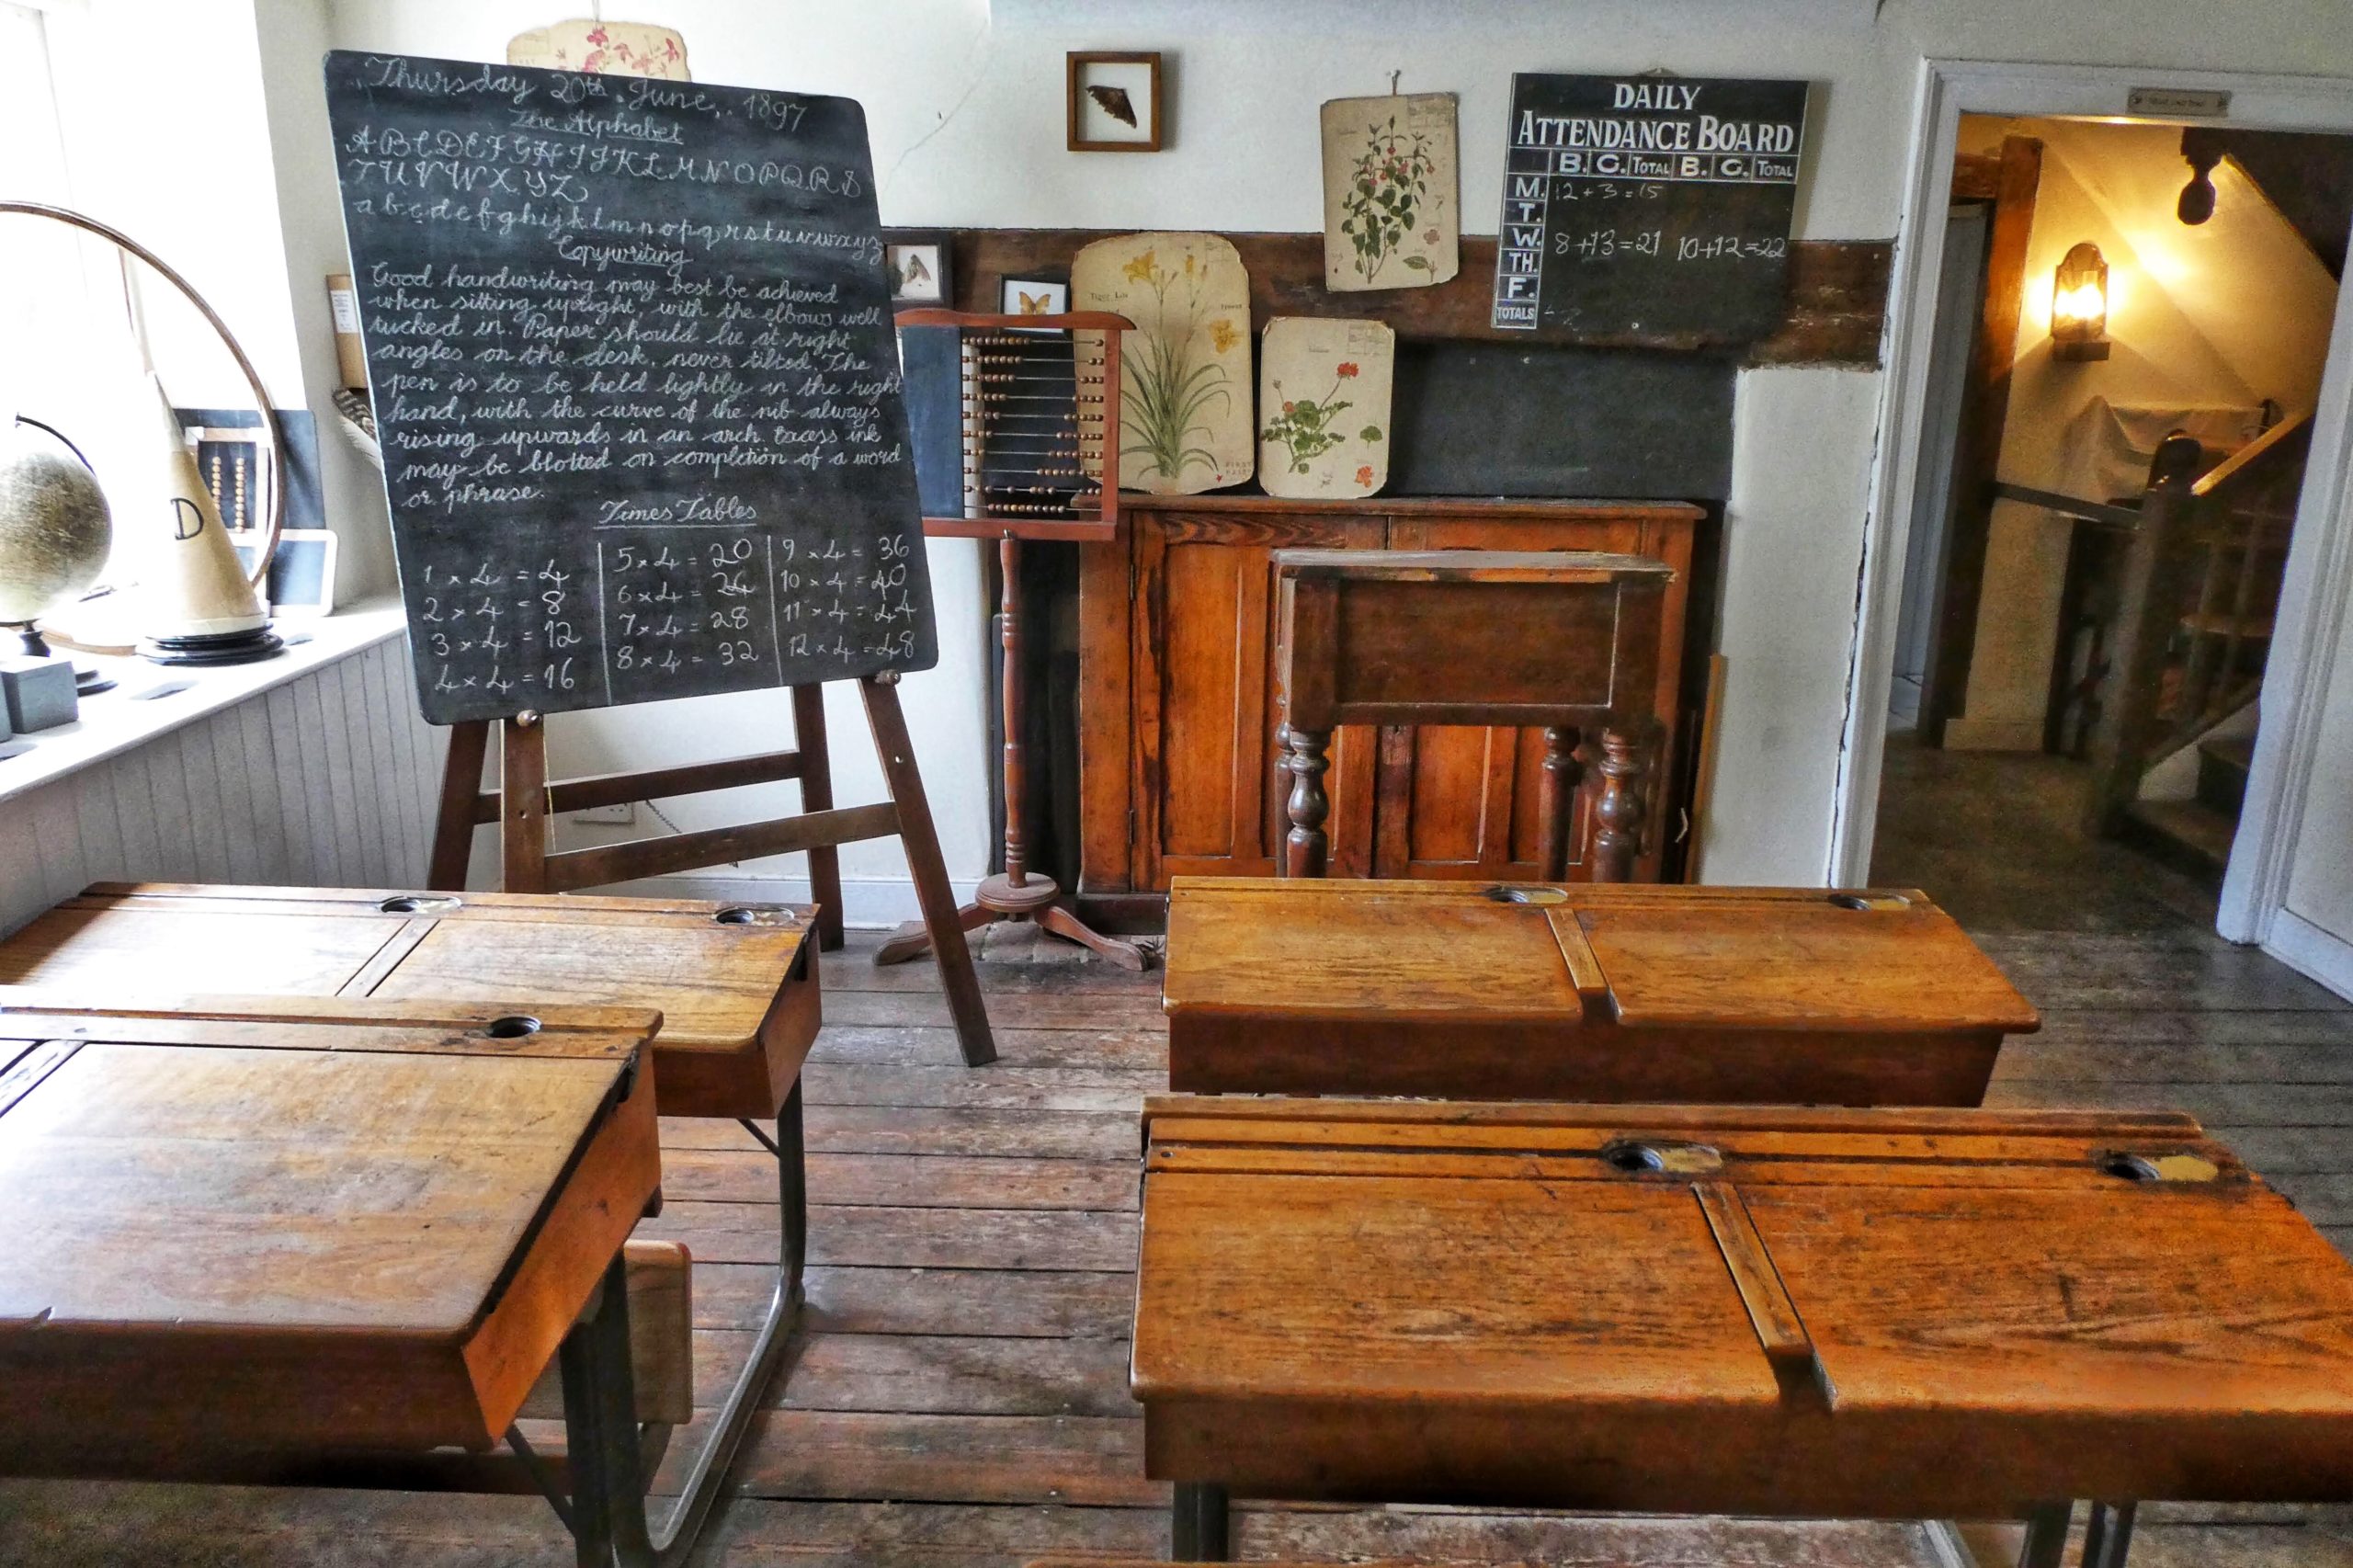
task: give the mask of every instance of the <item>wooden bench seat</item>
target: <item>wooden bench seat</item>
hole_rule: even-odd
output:
[[[690,1256],[688,1248],[680,1243],[631,1240],[623,1247],[631,1333],[633,1402],[639,1422],[673,1427],[686,1426],[693,1417],[693,1362]],[[525,1398],[519,1415],[526,1419],[562,1420],[563,1410],[560,1371],[552,1363]]]

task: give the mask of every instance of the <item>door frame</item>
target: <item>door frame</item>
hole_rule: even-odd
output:
[[[1927,59],[1921,65],[1891,285],[1879,430],[1883,434],[1874,468],[1827,870],[1832,885],[1859,885],[1868,881],[1887,729],[1887,701],[1910,520],[1921,473],[1922,429],[1950,174],[1962,115],[2124,118],[2132,88],[2221,89],[2232,95],[2227,116],[2177,122],[2353,134],[2353,80],[2230,72]],[[2284,902],[2330,674],[2327,668],[2353,585],[2353,288],[2341,290],[2314,415],[2313,435],[2261,694],[2265,716],[2216,921],[2219,933],[2235,942],[2263,941]]]

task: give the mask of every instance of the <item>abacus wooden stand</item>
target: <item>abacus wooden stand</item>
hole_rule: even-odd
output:
[[[795,748],[740,758],[549,782],[544,716],[528,710],[502,722],[501,788],[485,791],[480,785],[492,720],[463,721],[451,728],[427,883],[436,891],[463,891],[475,826],[499,824],[502,889],[513,892],[564,892],[779,854],[808,854],[820,949],[838,949],[844,940],[838,846],[896,835],[904,843],[927,937],[940,958],[941,980],[964,1062],[972,1067],[995,1061],[995,1049],[897,691],[897,672],[884,672],[858,683],[892,799],[880,803],[835,807],[821,685],[793,686]],[[583,849],[550,852],[550,818],[559,813],[790,779],[800,781],[803,812],[792,816]]]
[[[1004,871],[986,878],[976,890],[974,902],[955,913],[960,933],[1000,921],[1032,921],[1044,931],[1087,948],[1113,963],[1136,971],[1145,968],[1144,953],[1137,945],[1098,933],[1083,922],[1053,879],[1028,869],[1024,822],[1027,783],[1022,647],[1021,555],[1025,540],[1097,542],[1117,537],[1119,453],[1114,392],[1096,397],[1109,422],[1100,441],[1094,508],[1032,506],[1012,514],[981,502],[964,517],[925,517],[926,537],[995,539],[998,541],[1001,583],[998,624],[1002,660]],[[1122,316],[1099,312],[1019,317],[918,309],[899,313],[899,325],[947,326],[987,330],[1100,332],[1103,338],[1098,389],[1120,386],[1120,334],[1134,324]],[[924,927],[908,926],[877,951],[877,964],[905,962],[935,948],[938,926],[927,918]],[[1081,410],[1074,408],[1073,429],[1081,428]]]

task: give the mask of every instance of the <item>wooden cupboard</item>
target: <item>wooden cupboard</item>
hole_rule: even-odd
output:
[[[1337,503],[1214,496],[1125,497],[1119,538],[1082,548],[1080,594],[1081,892],[1165,892],[1174,875],[1272,876],[1285,824],[1273,733],[1279,715],[1271,551],[1287,547],[1608,551],[1654,557],[1677,569],[1663,614],[1656,710],[1665,728],[1657,767],[1644,781],[1651,806],[1637,874],[1654,881],[1675,817],[1665,786],[1676,775],[1678,700],[1694,534],[1703,510],[1684,503],[1394,498]],[[1529,880],[1537,873],[1540,730],[1386,727],[1339,731],[1328,778],[1333,875]],[[1588,800],[1579,792],[1570,878],[1582,881]]]

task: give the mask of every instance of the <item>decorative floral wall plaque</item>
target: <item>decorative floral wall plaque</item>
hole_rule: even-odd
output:
[[[517,35],[506,47],[508,64],[680,80],[690,80],[682,35],[671,28],[650,24],[575,18]]]
[[[1256,445],[1251,415],[1249,278],[1232,243],[1212,234],[1161,232],[1115,237],[1092,243],[1078,252],[1072,268],[1071,293],[1075,310],[1114,312],[1137,324],[1121,346],[1120,479],[1123,487],[1165,494],[1195,494],[1244,482],[1252,476]]]
[[[1383,323],[1360,320],[1285,317],[1268,323],[1260,352],[1260,483],[1268,494],[1294,498],[1354,498],[1374,494],[1387,483],[1395,334]]]
[[[1328,290],[1344,291],[1430,286],[1452,278],[1458,270],[1460,229],[1456,100],[1449,94],[1338,99],[1324,103],[1321,112],[1324,193],[1325,278]]]

